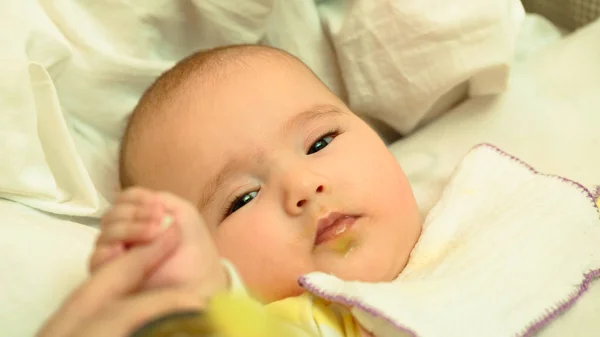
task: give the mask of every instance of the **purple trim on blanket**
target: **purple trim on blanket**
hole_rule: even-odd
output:
[[[481,147],[487,147],[508,158],[523,165],[532,172],[538,175],[555,178],[566,183],[574,186],[586,195],[589,199],[599,215],[600,217],[600,210],[596,204],[596,199],[591,191],[586,187],[580,183],[564,177],[556,175],[542,173],[533,168],[533,167],[517,157],[514,156],[507,153],[495,146],[491,144],[487,143],[483,143],[477,145],[470,150],[469,153],[475,149]]]
[[[595,190],[592,194],[595,199],[600,199],[600,185],[598,185],[595,189]]]
[[[573,306],[587,291],[591,283],[600,278],[600,269],[595,269],[585,274],[581,283],[576,291],[567,297],[565,301],[561,303],[553,310],[551,310],[537,321],[528,326],[521,337],[530,337],[541,329],[549,324]],[[301,276],[298,280],[299,285],[316,295],[329,301],[342,304],[351,307],[356,307],[364,311],[389,323],[397,329],[407,334],[412,337],[418,336],[415,331],[394,321],[381,312],[374,308],[363,303],[356,299],[348,298],[342,295],[329,295],[315,285],[308,281],[306,276]],[[577,188],[587,196],[600,216],[600,210],[595,200],[600,196],[600,187],[599,185],[593,193],[583,185],[575,181],[560,176],[541,173],[536,170],[531,166],[520,159],[505,152],[493,145],[488,143],[482,143],[472,148],[469,153],[475,149],[481,147],[486,147],[491,149],[504,156],[521,164],[527,168],[532,172],[540,175],[555,178]]]
[[[571,294],[566,301],[562,303],[555,309],[551,311],[547,314],[543,318],[529,326],[521,336],[524,337],[528,337],[532,336],[542,329],[569,309],[578,301],[589,288],[590,284],[595,280],[600,277],[600,269],[596,269],[584,275],[584,278],[578,290]]]

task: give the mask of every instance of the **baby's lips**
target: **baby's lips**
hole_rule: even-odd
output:
[[[315,245],[319,245],[319,244],[333,240],[345,235],[351,228],[355,222],[358,218],[357,216],[338,213],[333,213],[326,218],[320,220],[319,223],[317,233],[315,239]]]

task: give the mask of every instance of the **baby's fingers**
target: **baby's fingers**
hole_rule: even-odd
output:
[[[127,203],[139,205],[146,205],[151,203],[155,203],[157,199],[155,192],[145,188],[139,187],[133,187],[127,189],[120,194],[115,203]]]
[[[159,203],[142,206],[130,204],[120,204],[113,207],[103,216],[101,223],[101,227],[104,228],[111,226],[116,223],[126,221],[146,221],[150,222],[159,220],[165,210]]]
[[[95,252],[91,257],[89,266],[92,273],[104,264],[117,257],[127,249],[127,245],[131,244],[135,245],[139,244],[148,243],[154,240],[168,228],[172,222],[172,217],[165,215],[161,222],[151,225],[140,223],[118,223],[103,230],[97,240]]]
[[[116,222],[103,228],[97,240],[97,244],[123,243],[127,244],[146,243],[156,238],[161,231],[160,219],[157,219],[152,221],[120,222]]]

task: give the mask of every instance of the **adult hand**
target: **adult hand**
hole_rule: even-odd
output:
[[[36,336],[41,337],[126,337],[143,323],[170,312],[199,309],[200,304],[196,296],[190,296],[188,290],[177,288],[164,288],[139,292],[139,288],[156,267],[175,250],[180,239],[179,231],[173,227],[164,232],[162,236],[150,244],[136,247],[103,266],[70,296],[46,323]]]

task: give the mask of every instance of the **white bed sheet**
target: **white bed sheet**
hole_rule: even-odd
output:
[[[0,336],[21,337],[33,336],[47,317],[75,287],[83,281],[87,275],[87,260],[94,242],[97,230],[89,226],[67,219],[41,212],[15,202],[0,199],[0,212],[1,216],[0,239]]]
[[[501,96],[475,98],[467,101],[440,118],[411,135],[392,144],[390,148],[403,167],[415,192],[421,212],[425,214],[438,199],[442,188],[458,162],[467,151],[476,144],[484,142],[491,143],[516,156],[545,173],[568,177],[589,186],[600,185],[600,42],[600,20],[563,39],[552,43],[533,56],[519,61],[514,65],[507,92]]]

